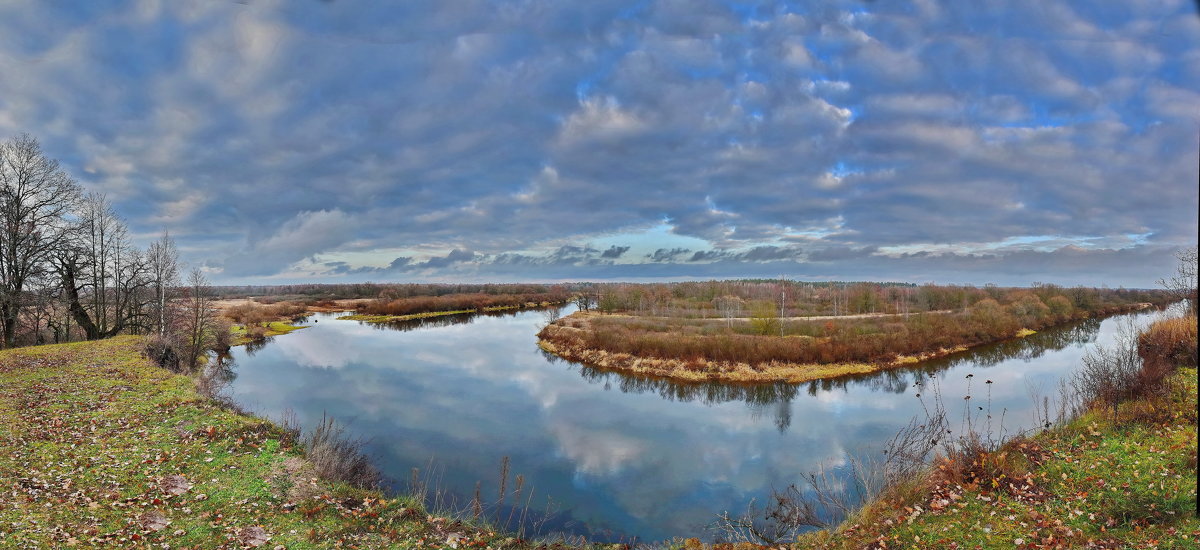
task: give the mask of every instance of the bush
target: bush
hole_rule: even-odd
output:
[[[303,442],[307,457],[318,474],[325,479],[344,482],[355,487],[370,489],[377,488],[381,480],[381,475],[362,451],[364,441],[346,436],[343,427],[337,424],[333,418],[323,415],[321,422],[303,438]]]
[[[219,354],[224,354],[228,353],[233,343],[233,337],[229,321],[225,319],[217,319],[212,349]]]
[[[181,372],[181,354],[175,341],[169,337],[161,336],[156,334],[146,338],[143,347],[143,354],[160,367],[175,372]]]
[[[1148,366],[1163,365],[1169,367],[1197,367],[1197,318],[1192,316],[1157,321],[1139,336],[1138,347],[1140,355]]]
[[[1124,326],[1119,329],[1113,344],[1109,346],[1097,345],[1083,357],[1081,368],[1072,375],[1072,385],[1084,402],[1111,406],[1115,414],[1120,403],[1136,396],[1142,363],[1137,351],[1137,338],[1133,326]]]
[[[252,325],[247,327],[246,332],[246,337],[254,341],[265,340],[267,333],[267,328],[261,325]]]
[[[752,310],[751,324],[756,334],[763,335],[768,335],[779,334],[780,328],[780,320],[775,305],[770,302],[763,301],[754,303]]]

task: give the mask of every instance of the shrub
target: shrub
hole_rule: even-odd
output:
[[[1184,317],[1157,321],[1139,336],[1138,347],[1140,355],[1147,365],[1163,365],[1171,367],[1197,367],[1197,317]]]
[[[334,419],[323,415],[321,422],[302,439],[308,458],[315,470],[322,478],[344,482],[355,487],[371,489],[377,487],[381,480],[381,475],[362,451],[365,442],[360,439],[354,439],[347,436],[342,426],[338,425]]]
[[[262,340],[266,338],[267,328],[261,325],[253,325],[246,328],[246,337],[252,340]]]
[[[233,343],[233,336],[231,330],[230,322],[226,319],[219,318],[215,321],[217,327],[214,334],[212,349],[219,354],[224,354],[228,353]]]
[[[158,366],[174,372],[181,372],[181,354],[175,341],[169,337],[154,334],[146,338],[143,345],[143,353]]]
[[[1108,346],[1097,345],[1083,357],[1081,368],[1073,374],[1071,380],[1073,386],[1084,402],[1110,406],[1115,414],[1121,402],[1134,397],[1134,390],[1137,386],[1142,364],[1137,352],[1137,340],[1132,326],[1124,326],[1119,329],[1113,344]]]
[[[780,321],[776,307],[773,303],[764,301],[754,303],[752,310],[752,315],[750,323],[756,334],[763,335],[769,335],[778,334],[780,330]]]

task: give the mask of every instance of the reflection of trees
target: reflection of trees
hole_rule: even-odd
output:
[[[561,312],[565,306],[558,305],[541,308],[530,308],[495,311],[473,312],[397,321],[377,323],[369,322],[364,323],[380,330],[393,330],[406,332],[420,329],[433,328],[470,324],[480,317],[514,317],[519,314],[532,311],[555,312]]]
[[[369,326],[378,330],[405,332],[428,328],[435,328],[471,324],[478,313],[464,313],[458,314],[416,319],[378,323],[372,322],[364,322]]]
[[[237,365],[234,358],[231,354],[226,353],[218,355],[207,363],[197,377],[196,383],[201,393],[218,400],[230,402],[223,394],[224,392],[237,377],[236,369]]]
[[[910,367],[890,369],[870,374],[815,381],[808,383],[807,393],[814,395],[822,391],[845,390],[851,385],[862,385],[874,391],[886,391],[901,394],[922,375],[930,375],[959,366],[968,364],[983,367],[992,367],[1004,362],[1019,359],[1027,362],[1039,358],[1049,351],[1059,351],[1073,345],[1081,345],[1096,341],[1102,319],[1088,319],[1066,325],[1047,329],[1029,336],[977,347],[945,357],[926,361]]]
[[[797,395],[798,389],[796,385],[784,383],[751,384],[731,384],[710,382],[688,383],[653,377],[629,375],[613,371],[606,371],[584,366],[579,373],[584,379],[594,383],[608,384],[617,387],[624,393],[654,393],[667,400],[685,402],[698,401],[707,405],[736,401],[743,401],[750,404],[769,405],[781,400],[790,400]]]
[[[260,350],[267,346],[271,342],[273,341],[274,337],[267,337],[259,339],[252,340],[243,345],[248,357],[252,357]],[[228,359],[232,362],[232,356]]]
[[[780,432],[785,431],[791,424],[791,402],[799,394],[799,386],[782,382],[762,384],[734,384],[710,382],[685,383],[662,378],[632,375],[579,365],[579,372],[582,378],[592,383],[602,384],[607,390],[615,386],[624,393],[652,393],[670,401],[690,402],[695,401],[708,405],[737,401],[745,402],[755,416],[763,416],[769,409]],[[542,353],[553,361],[559,360],[557,355]]]
[[[1094,341],[1099,331],[1101,319],[1088,319],[1068,325],[1047,329],[1025,337],[1013,339],[972,349],[965,353],[940,360],[948,363],[947,367],[969,362],[984,367],[990,367],[1009,360],[1020,359],[1027,362],[1040,357],[1048,351],[1059,351],[1073,345],[1080,345]],[[935,360],[929,363],[939,363]]]

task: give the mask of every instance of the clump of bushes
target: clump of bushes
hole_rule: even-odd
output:
[[[1116,414],[1121,403],[1137,399],[1158,397],[1164,394],[1169,376],[1179,367],[1196,367],[1197,325],[1195,316],[1159,320],[1138,334],[1132,326],[1122,327],[1114,343],[1109,346],[1097,346],[1084,357],[1082,366],[1072,379],[1072,384],[1083,402],[1110,407]]]
[[[1139,354],[1148,365],[1162,365],[1192,367],[1197,367],[1197,320],[1194,315],[1155,322],[1139,336],[1138,346]]]
[[[181,354],[176,342],[170,337],[155,334],[145,338],[143,346],[143,353],[152,361],[160,367],[176,373],[184,371],[181,368]]]
[[[235,323],[251,327],[255,325],[260,325],[277,320],[293,320],[304,317],[307,313],[307,308],[304,304],[293,302],[279,302],[266,304],[244,303],[227,308],[222,315]]]

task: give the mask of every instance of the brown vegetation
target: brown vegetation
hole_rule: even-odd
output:
[[[243,302],[223,309],[222,314],[232,322],[250,327],[254,325],[261,325],[274,321],[290,321],[308,314],[309,308],[303,304],[292,302],[283,302],[271,304],[259,304],[252,302]]]
[[[430,312],[457,311],[471,310],[476,311],[498,308],[523,307],[529,305],[556,304],[565,302],[569,296],[565,291],[513,294],[496,294],[472,293],[435,296],[397,297],[385,292],[376,300],[359,304],[357,310],[360,314],[371,315],[386,315],[399,316]]]
[[[974,346],[1024,335],[1056,324],[1164,304],[1169,297],[1164,293],[1059,288],[1042,286],[1031,289],[979,289],[922,286],[925,297],[952,296],[972,305],[956,311],[813,319],[781,319],[768,301],[751,301],[752,318],[746,319],[725,316],[709,321],[682,314],[695,309],[660,309],[661,313],[676,313],[674,317],[646,317],[579,312],[549,325],[539,335],[545,350],[596,366],[685,379],[763,380],[802,380],[864,372],[944,355]],[[729,312],[732,299],[721,294],[720,310]],[[941,307],[945,299],[922,301]],[[689,302],[686,293],[672,293],[681,300]],[[624,290],[625,297],[638,294],[633,290]]]

